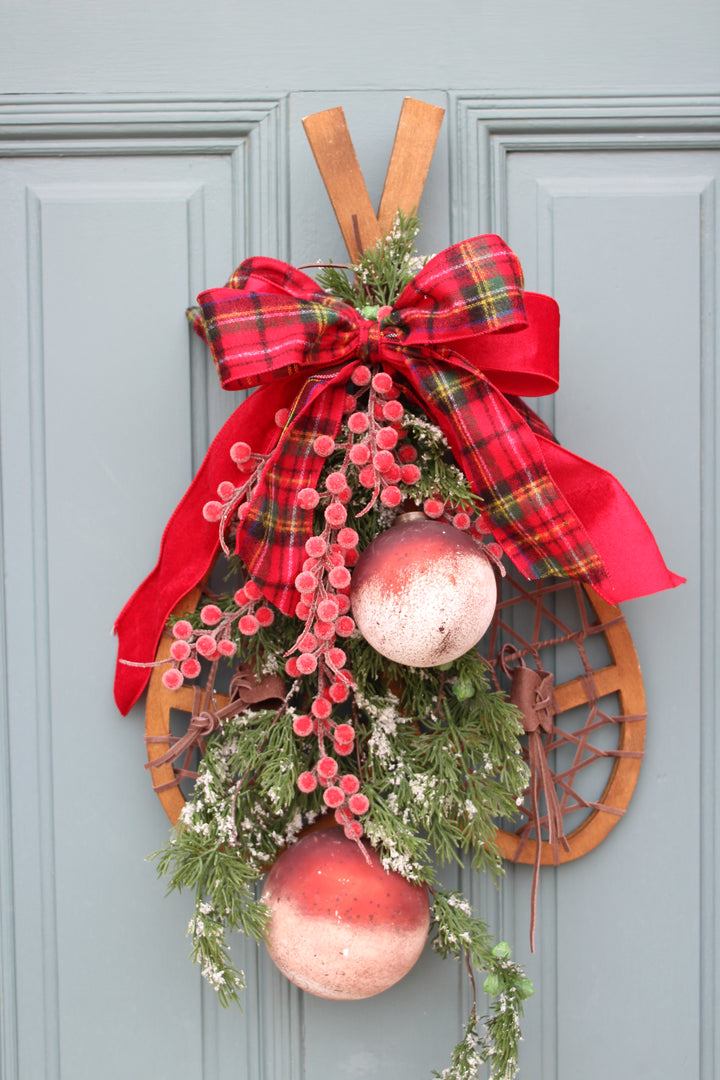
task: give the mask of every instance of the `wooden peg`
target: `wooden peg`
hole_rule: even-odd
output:
[[[302,123],[337,219],[351,262],[356,262],[362,252],[382,237],[354,148],[342,107],[337,107],[303,118]]]
[[[380,232],[384,236],[389,232],[398,208],[406,214],[418,208],[428,171],[444,116],[445,109],[411,98],[404,98],[377,217]]]

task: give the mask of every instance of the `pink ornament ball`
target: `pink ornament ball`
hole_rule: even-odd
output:
[[[365,365],[359,364],[354,370],[351,376],[351,381],[359,387],[367,386],[371,380],[371,370]]]
[[[415,484],[420,479],[421,473],[419,468],[413,463],[402,465],[401,472],[401,479],[403,483],[410,485]]]
[[[359,536],[356,530],[348,527],[342,529],[338,532],[337,539],[340,548],[345,549],[352,549],[356,547],[359,541]]]
[[[415,462],[418,457],[418,453],[415,447],[410,444],[406,444],[398,449],[398,457],[401,462],[405,464]]]
[[[355,434],[361,434],[368,430],[370,421],[367,413],[358,411],[349,416],[347,423],[350,431]]]
[[[430,498],[425,500],[423,508],[425,514],[428,518],[435,519],[441,518],[444,512],[444,503],[436,499]]]
[[[374,489],[376,482],[376,474],[375,469],[372,465],[368,465],[361,469],[358,475],[358,478],[360,485],[368,489]]]
[[[350,601],[349,597],[343,594],[337,594],[335,598],[337,605],[339,615],[346,615],[350,610]],[[349,551],[346,555],[346,562],[349,554]]]
[[[378,430],[376,434],[376,444],[378,449],[387,450],[392,450],[396,445],[398,441],[398,433],[394,428],[386,427]]]
[[[318,697],[312,702],[311,709],[312,715],[319,719],[325,720],[330,717],[332,710],[332,703],[326,697]]]
[[[332,622],[319,620],[314,623],[313,632],[316,638],[321,641],[328,641],[334,637],[335,632],[335,628]]]
[[[348,801],[348,807],[353,814],[362,815],[368,811],[370,805],[367,796],[362,793],[356,793],[351,796]]]
[[[429,932],[429,905],[426,889],[384,869],[378,856],[367,844],[363,844],[369,863],[356,841],[347,838],[344,828],[332,827],[312,832],[287,849],[279,858],[267,876],[262,898],[271,913],[266,943],[271,957],[280,971],[298,987],[318,997],[339,1000],[357,1000],[383,992],[405,976],[420,957]],[[361,823],[352,823],[359,827],[347,831],[362,836]]]
[[[421,668],[437,666],[455,660],[477,644],[491,623],[497,601],[497,587],[492,564],[470,536],[449,524],[413,514],[401,517],[397,524],[377,536],[361,555],[353,571],[351,594],[352,613],[359,631],[377,652],[389,659],[405,665]]]
[[[325,538],[319,535],[310,537],[305,541],[305,550],[309,557],[316,559],[320,558],[324,555],[327,548],[327,544]]]
[[[340,589],[347,588],[351,582],[351,577],[350,573],[345,566],[336,566],[328,573],[328,581],[329,585],[336,589]]]
[[[337,704],[345,702],[349,696],[349,688],[345,685],[338,683],[332,683],[327,692],[331,701]]]
[[[402,419],[404,412],[404,407],[398,400],[392,400],[383,405],[383,418],[391,422],[398,422]]]
[[[296,658],[295,667],[297,674],[305,676],[313,674],[317,668],[317,657],[310,653],[305,653]]]

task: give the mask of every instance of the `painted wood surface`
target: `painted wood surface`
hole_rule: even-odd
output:
[[[112,706],[113,618],[154,560],[164,523],[234,401],[220,391],[203,346],[188,333],[183,310],[203,286],[222,283],[245,254],[264,253],[303,263],[345,251],[301,124],[302,116],[343,105],[373,205],[378,205],[402,100],[409,94],[447,110],[422,202],[423,248],[432,252],[477,231],[499,231],[519,253],[529,286],[555,295],[562,309],[561,390],[538,406],[567,446],[614,471],[639,502],[673,568],[689,576],[684,589],[624,605],[644,672],[649,714],[645,761],[628,814],[596,852],[542,876],[536,956],[527,955],[530,867],[510,867],[500,894],[483,878],[458,877],[499,932],[514,942],[537,987],[526,1008],[521,1076],[533,1080],[632,1080],[720,1076],[716,915],[718,901],[717,582],[717,337],[719,121],[716,5],[696,2],[489,4],[367,3],[360,12],[322,2],[218,5],[201,11],[187,3],[41,3],[3,5],[0,41],[0,461],[1,473],[0,902],[3,1079],[12,1080],[151,1080],[319,1080],[424,1080],[444,1065],[468,1000],[463,972],[428,952],[404,982],[378,998],[351,1005],[318,1000],[293,989],[254,947],[237,944],[249,985],[244,1012],[222,1013],[185,956],[189,897],[166,898],[145,855],[165,842],[168,822],[143,770],[142,707],[122,719]]]

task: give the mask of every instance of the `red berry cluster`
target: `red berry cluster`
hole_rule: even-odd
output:
[[[238,485],[231,480],[224,480],[218,485],[217,492],[219,499],[208,500],[203,507],[203,516],[207,522],[219,522],[220,544],[225,555],[229,555],[229,548],[225,537],[233,524],[244,520],[268,456],[253,453],[249,444],[239,440],[230,447],[229,455],[244,478]],[[288,409],[280,409],[275,415],[275,423],[280,428],[284,427],[288,416]]]
[[[307,772],[301,772],[298,778],[298,786],[305,795],[309,795],[319,785],[324,788],[323,801],[326,807],[335,811],[335,820],[343,827],[345,836],[352,840],[359,840],[364,833],[363,824],[357,820],[357,816],[366,813],[370,806],[370,800],[361,791],[361,784],[354,773],[348,772],[341,775],[337,760],[324,754],[316,763],[313,769]],[[301,730],[304,725],[296,723],[309,717],[297,717],[292,726],[299,735],[298,726]],[[344,727],[352,730],[349,724],[338,724],[338,728]]]
[[[429,519],[449,521],[458,530],[470,532],[473,539],[481,549],[496,565],[502,576],[505,576],[505,569],[502,563],[503,550],[500,544],[492,542],[486,545],[481,539],[490,532],[485,519],[479,514],[474,519],[462,508],[454,507],[439,499],[431,497],[426,499],[423,504],[423,511]]]
[[[293,647],[299,655],[287,658],[285,671],[292,678],[317,674],[317,692],[310,708],[310,714],[296,717],[293,722],[293,731],[300,737],[315,735],[318,741],[318,761],[311,771],[303,772],[298,778],[298,788],[305,793],[311,793],[320,784],[325,787],[324,802],[339,814],[345,799],[342,788],[332,782],[338,774],[338,763],[326,753],[325,739],[332,738],[334,754],[342,757],[351,754],[354,748],[355,731],[349,723],[337,723],[332,716],[333,706],[348,700],[353,679],[346,667],[347,655],[336,643],[338,638],[347,638],[355,631],[355,624],[349,613],[350,568],[357,560],[358,533],[345,525],[347,514],[345,503],[352,495],[343,472],[329,472],[325,480],[324,529],[305,542],[306,558],[295,582],[299,597],[295,613],[305,624]],[[322,497],[316,489],[305,488],[297,496],[302,507],[312,509],[319,505]],[[345,830],[348,837],[358,839],[364,832],[359,822],[343,809]],[[316,451],[324,457],[335,448],[334,440],[329,450],[325,435],[316,440]],[[355,803],[357,813],[365,813],[367,798]],[[358,787],[350,795],[354,796],[359,788],[358,778],[347,776],[344,781],[357,781]]]
[[[352,381],[359,390],[369,389],[367,406],[363,409],[357,408],[357,398],[349,394],[347,402],[347,426],[352,436],[361,436],[355,441],[351,440],[347,448],[347,462],[357,467],[359,484],[372,492],[369,502],[358,516],[367,513],[379,498],[382,505],[392,509],[398,507],[404,498],[399,483],[413,485],[420,477],[420,470],[415,463],[418,455],[414,447],[403,441],[406,434],[401,425],[405,409],[399,400],[400,392],[389,373],[381,371],[374,374],[364,365],[358,365],[352,376]]]
[[[343,827],[346,836],[350,839],[360,840],[365,829],[356,817],[366,813],[369,808],[369,800],[365,794],[360,791],[360,781],[356,775],[349,773],[340,775],[337,760],[325,754],[317,762],[312,770],[301,773],[297,780],[298,788],[304,793],[310,793],[320,786],[324,788],[323,799],[326,806],[334,811],[335,820]],[[294,730],[299,734],[297,722],[307,718],[298,717],[293,725]],[[352,731],[349,725],[337,725],[337,728],[346,727]]]
[[[345,452],[340,468],[326,473],[323,492],[307,487],[298,492],[298,503],[303,509],[313,510],[325,501],[323,531],[309,538],[305,543],[306,559],[294,583],[300,595],[295,613],[306,624],[294,645],[300,656],[290,658],[285,669],[291,677],[319,672],[318,699],[339,703],[346,700],[352,680],[344,669],[346,658],[343,650],[335,645],[336,637],[348,638],[356,628],[349,614],[350,570],[357,560],[358,533],[347,525],[347,505],[353,493],[347,477],[350,466],[356,467],[358,483],[373,492],[370,501],[359,516],[367,512],[379,496],[381,503],[389,507],[397,507],[404,497],[398,483],[413,484],[420,478],[416,449],[408,444],[398,447],[405,434],[400,425],[404,412],[398,390],[389,374],[381,370],[374,374],[364,365],[358,365],[350,379],[359,392],[369,391],[366,410],[358,408],[358,397],[347,393],[345,406],[346,424],[349,435],[347,442],[338,444],[330,435],[319,435],[312,448],[319,457],[326,458],[338,449]]]
[[[399,484],[414,484],[420,477],[415,447],[403,442],[407,434],[400,425],[404,414],[399,391],[389,373],[358,365],[351,378],[356,394],[348,393],[344,406],[347,442],[337,443],[330,435],[317,436],[312,449],[322,459],[344,450],[342,465],[324,474],[323,489],[305,488],[298,492],[298,503],[304,510],[314,510],[323,504],[323,530],[307,539],[305,546],[306,558],[295,582],[300,597],[294,613],[305,623],[286,664],[286,673],[293,678],[317,673],[317,692],[308,714],[294,718],[293,728],[298,737],[317,736],[319,756],[314,767],[298,776],[298,787],[305,794],[324,786],[323,799],[350,838],[359,839],[364,830],[357,818],[369,809],[368,797],[360,791],[360,781],[354,774],[339,775],[338,761],[326,751],[326,739],[332,739],[332,752],[340,758],[353,752],[355,732],[350,724],[332,718],[333,707],[347,700],[353,683],[344,650],[337,645],[337,639],[351,636],[356,626],[349,614],[351,570],[358,558],[358,533],[347,525],[347,504],[354,494],[348,478],[351,467],[356,470],[357,482],[373,494],[359,516],[368,512],[377,500],[390,509],[399,506],[404,496]],[[365,407],[359,405],[360,396],[367,394]]]
[[[249,581],[234,593],[234,609],[223,612],[216,604],[208,603],[201,608],[200,617],[203,625],[198,631],[188,620],[182,619],[175,623],[172,629],[174,640],[170,648],[171,667],[163,674],[162,681],[166,688],[176,690],[182,685],[185,678],[194,679],[201,671],[200,657],[212,661],[222,657],[229,658],[235,655],[238,646],[230,639],[234,623],[242,635],[251,636],[257,633],[260,628],[270,626],[274,620],[274,611],[265,604],[257,605],[263,597],[259,588],[253,581]]]

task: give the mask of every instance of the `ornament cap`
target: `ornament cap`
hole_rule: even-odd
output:
[[[402,512],[398,514],[393,522],[393,527],[413,521],[428,520],[424,512],[419,509],[410,509]]]

